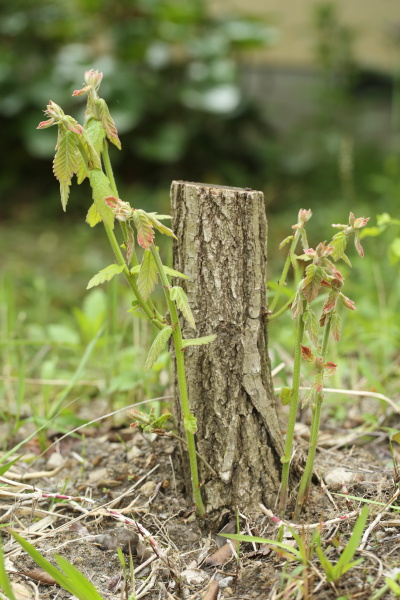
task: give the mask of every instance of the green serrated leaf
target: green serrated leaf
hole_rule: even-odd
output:
[[[104,140],[106,135],[104,128],[101,122],[91,117],[86,123],[84,129],[94,148],[98,155],[100,155],[103,149]]]
[[[111,116],[107,105],[104,99],[100,98],[95,101],[93,108],[95,112],[95,116],[101,123],[106,133],[108,139],[119,149],[121,149],[121,143],[119,139],[115,123]]]
[[[172,418],[172,414],[168,412],[163,414],[159,417],[155,419],[151,422],[152,427],[155,428],[161,428],[166,421]]]
[[[82,146],[85,152],[86,158],[88,162],[89,169],[101,169],[101,163],[100,156],[96,150],[90,138],[84,129],[82,134],[81,139]]]
[[[84,134],[82,137],[82,144],[85,150],[87,158],[90,162],[91,167],[101,169],[100,155],[102,151],[104,138],[105,138],[105,131],[101,123],[93,118],[89,118],[84,127]],[[77,169],[76,171],[78,184],[81,184],[88,174],[86,164],[80,152],[78,154]]]
[[[133,266],[130,270],[130,273],[133,274],[137,275],[139,273],[141,266],[142,265],[137,265]]]
[[[346,249],[348,239],[343,230],[334,235],[329,245],[333,247],[334,249],[332,253],[332,258],[336,261],[343,257]]]
[[[194,330],[196,327],[193,315],[189,305],[187,296],[184,291],[180,286],[175,286],[170,289],[170,294],[171,300],[175,301],[178,307],[189,324]]]
[[[189,277],[182,273],[164,265],[163,266],[164,270],[166,274],[171,276],[184,279],[189,280]]]
[[[77,161],[76,170],[77,182],[79,186],[83,181],[84,181],[87,176],[87,168],[84,160],[81,153],[79,151],[77,154]]]
[[[153,225],[159,232],[164,234],[170,237],[177,239],[175,235],[171,229],[167,227],[163,224],[151,213],[146,213],[147,216]]]
[[[197,420],[195,416],[191,414],[186,418],[185,416],[184,421],[184,426],[185,430],[193,434],[197,433]]]
[[[280,392],[280,396],[281,404],[284,406],[290,404],[292,396],[292,392],[291,388],[283,387]]]
[[[88,172],[93,198],[98,214],[100,215],[103,222],[113,229],[114,227],[114,216],[112,210],[105,201],[105,198],[113,195],[108,178],[106,176],[100,169],[93,169]]]
[[[212,342],[217,338],[216,334],[211,334],[211,335],[198,338],[182,340],[182,347],[185,348],[189,346],[195,346],[204,345]]]
[[[87,286],[87,290],[103,283],[106,281],[110,281],[114,276],[122,272],[124,268],[124,265],[112,264],[98,272],[89,282]]]
[[[317,319],[315,313],[309,308],[303,315],[303,319],[306,333],[307,333],[313,345],[316,346],[318,345],[319,333],[319,327]]]
[[[59,134],[56,154],[53,163],[53,173],[60,183],[60,188],[62,205],[64,212],[66,209],[72,177],[76,170],[77,166],[77,157],[78,153],[77,146],[77,138],[78,134],[70,130],[63,130],[59,127]]]
[[[86,222],[91,226],[89,227],[93,227],[97,224],[102,221],[102,219],[97,209],[95,204],[92,204],[88,212],[86,218]]]
[[[140,268],[139,275],[137,281],[139,291],[145,301],[148,299],[157,284],[158,278],[158,273],[156,264],[150,250],[145,250],[143,254],[143,259]]]
[[[172,333],[172,329],[170,326],[166,326],[159,332],[154,341],[149,351],[145,364],[145,371],[148,371],[153,365],[164,348],[168,340]]]
[[[310,302],[315,299],[317,295],[320,288],[322,279],[324,274],[322,269],[317,265],[313,263],[313,264],[308,265],[305,271],[305,277],[303,280],[302,291],[306,299]]]

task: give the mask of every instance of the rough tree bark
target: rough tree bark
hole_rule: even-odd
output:
[[[198,452],[205,457],[218,474],[218,478],[213,477],[208,468],[200,460],[199,465],[204,500],[208,512],[216,511],[220,514],[239,508],[246,511],[257,508],[259,502],[270,503],[275,500],[279,485],[280,471],[280,458],[283,453],[283,445],[276,412],[267,348],[265,317],[267,308],[266,289],[266,254],[267,226],[263,194],[258,191],[174,181],[171,188],[173,228],[178,239],[173,248],[174,268],[187,275],[191,281],[177,281],[186,291],[197,325],[197,337],[217,333],[217,340],[208,345],[188,347],[185,352],[189,397],[192,409],[198,420],[196,439]],[[184,337],[193,339],[196,335],[188,325],[182,322]],[[177,401],[176,408],[179,417],[179,406]]]

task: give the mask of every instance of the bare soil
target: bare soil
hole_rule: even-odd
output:
[[[303,599],[327,600],[341,598],[368,600],[385,585],[385,577],[390,570],[398,567],[400,561],[399,536],[400,520],[393,509],[371,504],[368,526],[382,513],[381,519],[365,540],[364,549],[355,555],[363,560],[343,576],[336,585],[328,582],[317,556],[313,555],[307,568],[299,574],[299,564],[260,544],[242,544],[237,559],[228,546],[222,559],[215,558],[215,553],[226,541],[196,517],[180,476],[180,448],[174,440],[167,438],[149,439],[136,430],[91,430],[91,437],[65,439],[28,466],[27,458],[35,449],[31,443],[24,458],[3,476],[15,482],[14,486],[0,488],[0,520],[25,536],[49,560],[55,564],[54,553],[67,558],[95,585],[104,599],[115,600],[129,597],[125,594],[121,566],[115,548],[121,546],[128,560],[129,549],[133,554],[136,569],[136,597],[150,600],[173,599],[208,600]],[[390,502],[396,494],[387,443],[372,442],[339,449],[331,448],[333,436],[327,431],[322,433],[323,445],[319,449],[314,486],[307,510],[301,519],[305,525],[334,520],[321,529],[324,551],[332,562],[336,562],[350,535],[362,502],[350,499],[346,494],[381,502]],[[12,582],[36,587],[41,600],[68,600],[72,595],[53,584],[47,584],[33,571],[37,566],[5,532],[3,543]],[[277,525],[264,514],[247,514],[244,509],[240,518],[241,532],[276,539]],[[134,522],[145,528],[165,556],[161,559],[146,538],[142,536]],[[36,492],[65,494],[76,499],[45,498],[38,493],[31,499],[32,485]],[[235,518],[233,514],[227,532],[236,531]],[[298,446],[306,444],[299,427]],[[382,598],[394,597],[388,591]],[[117,513],[114,517],[106,509],[111,509]],[[5,495],[4,490],[13,492],[13,496]],[[133,521],[124,524],[119,518]],[[33,474],[35,479],[25,479]]]

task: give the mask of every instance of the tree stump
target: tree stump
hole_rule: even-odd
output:
[[[217,473],[217,478],[203,462],[199,461],[200,480],[207,513],[217,511],[219,515],[239,509],[247,511],[256,509],[259,502],[270,504],[275,501],[280,481],[280,458],[283,453],[283,444],[277,417],[267,348],[266,254],[267,226],[263,194],[259,191],[178,181],[173,181],[171,190],[173,229],[178,241],[173,243],[173,267],[191,278],[174,282],[185,289],[197,326],[197,333],[181,320],[185,339],[216,333],[217,338],[211,345],[186,347],[185,358],[190,405],[199,423],[196,438],[197,449]],[[180,423],[180,408],[177,400],[175,409]]]

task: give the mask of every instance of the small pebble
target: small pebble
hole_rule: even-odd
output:
[[[229,587],[229,586],[233,581],[233,577],[229,576],[230,577],[223,578],[219,580],[219,585],[220,589],[225,589]]]
[[[142,455],[144,453],[143,452],[139,447],[135,446],[134,446],[128,451],[127,456],[127,458],[128,462]]]
[[[46,463],[46,467],[48,470],[52,470],[61,466],[64,464],[64,460],[63,456],[59,453],[57,452],[53,452],[55,453],[51,454]]]
[[[154,492],[156,487],[156,483],[152,481],[148,481],[143,484],[139,489],[140,492],[146,496],[151,496]]]
[[[324,477],[325,481],[327,485],[339,485],[343,483],[351,483],[357,480],[357,474],[349,471],[341,467],[330,470]]]
[[[200,569],[187,569],[183,571],[182,570],[181,575],[183,582],[189,585],[200,585],[204,583],[209,579],[209,575],[204,571]]]

